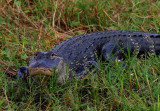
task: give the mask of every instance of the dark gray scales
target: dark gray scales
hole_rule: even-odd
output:
[[[71,69],[72,68],[78,67],[77,63],[80,64],[85,65],[83,64],[87,61],[92,61],[96,60],[96,55],[99,57],[101,54],[104,55],[102,51],[102,48],[105,52],[107,50],[108,55],[114,48],[115,52],[119,50],[120,48],[124,48],[125,53],[127,50],[127,45],[130,45],[132,53],[135,50],[139,51],[140,54],[153,50],[153,45],[155,48],[155,50],[158,55],[159,51],[160,38],[157,38],[160,36],[159,34],[142,32],[128,31],[121,31],[117,30],[119,31],[112,31],[98,32],[87,34],[80,35],[69,39],[55,46],[51,51],[53,51],[55,54],[56,55],[63,57],[66,61],[69,61]],[[155,46],[157,42],[158,40],[158,46]],[[111,42],[112,44],[112,45],[110,44]],[[105,56],[104,60],[106,58]]]
[[[131,54],[135,52],[139,55],[147,53],[149,53],[154,56],[154,53],[158,55],[160,54],[160,34],[144,32],[129,31],[125,31],[115,30],[117,31],[112,31],[96,32],[88,34],[79,35],[71,38],[60,43],[47,52],[39,52],[37,56],[41,55],[41,59],[38,59],[33,57],[30,61],[30,65],[27,67],[25,66],[22,68],[23,70],[18,69],[18,75],[20,75],[24,74],[24,68],[26,71],[28,67],[29,68],[33,68],[35,65],[38,71],[38,67],[52,68],[55,67],[57,68],[57,66],[61,60],[65,61],[65,63],[69,65],[69,69],[76,74],[74,75],[80,76],[86,74],[85,69],[86,65],[88,68],[93,67],[93,65],[98,65],[97,62],[97,58],[98,58],[102,57],[102,61],[103,60],[107,59],[120,62],[120,58],[124,56],[124,53],[128,53],[128,47],[130,48],[130,52]],[[48,66],[53,66],[51,67],[47,67],[46,64],[51,64]],[[55,61],[58,62],[55,66]],[[52,56],[50,57],[52,58],[46,58],[46,56],[48,57]],[[36,63],[40,65],[37,67]],[[53,55],[55,56],[53,58],[52,55]],[[88,67],[89,63],[90,67]],[[45,62],[48,61],[50,62]],[[42,61],[42,66],[41,64]]]

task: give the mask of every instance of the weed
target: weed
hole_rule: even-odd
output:
[[[122,65],[114,62],[108,63],[104,62],[99,64],[97,75],[93,75],[90,71],[83,79],[71,80],[61,84],[56,84],[52,78],[49,78],[46,83],[42,77],[42,79],[45,84],[44,86],[40,81],[38,84],[34,81],[29,79],[25,80],[19,80],[12,78],[16,75],[16,71],[19,66],[27,66],[30,57],[37,51],[46,51],[50,49],[58,43],[72,36],[95,31],[114,30],[131,30],[140,31],[159,32],[160,22],[160,2],[155,0],[135,0],[130,1],[114,0],[110,1],[102,0],[58,0],[12,0],[1,0],[0,11],[0,74],[0,109],[3,110],[160,110],[159,106],[160,104],[159,99],[160,91],[159,84],[160,76],[159,78],[160,70],[160,57],[151,57],[140,60],[136,57],[128,58],[123,62],[129,64],[129,69],[125,70],[120,66]],[[10,75],[14,76],[10,77]]]

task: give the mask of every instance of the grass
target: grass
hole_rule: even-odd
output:
[[[136,0],[132,1],[128,0],[124,1],[120,0],[114,0],[110,1],[102,0],[101,1],[95,0],[59,0],[55,1],[49,0],[16,0],[12,1],[8,0],[0,0],[0,48],[0,106],[0,110],[156,110],[156,111],[160,110],[160,104],[159,100],[160,90],[159,86],[160,74],[160,56],[152,57],[147,57],[141,60],[136,58],[136,56],[128,57],[124,62],[129,65],[129,69],[125,70],[114,62],[109,63],[101,62],[99,64],[100,66],[98,72],[94,77],[90,71],[83,79],[71,80],[61,84],[57,84],[54,80],[54,78],[50,78],[47,82],[43,79],[37,84],[32,80],[28,79],[22,81],[15,78],[17,68],[20,66],[24,66],[28,65],[29,58],[37,51],[46,51],[50,49],[59,42],[73,36],[85,33],[108,30],[131,30],[140,31],[159,32],[160,22],[160,2],[151,0]]]

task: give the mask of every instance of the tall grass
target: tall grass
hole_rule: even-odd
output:
[[[125,70],[114,62],[108,63],[105,62],[99,63],[98,73],[94,77],[92,72],[89,72],[83,79],[71,80],[61,84],[56,83],[53,78],[48,78],[48,82],[43,79],[37,84],[37,81],[28,79],[26,80],[18,80],[14,78],[16,74],[16,69],[20,66],[28,65],[29,58],[37,51],[41,50],[46,51],[50,49],[59,42],[76,35],[97,31],[112,30],[131,30],[140,31],[159,32],[160,22],[160,2],[155,0],[128,0],[124,1],[120,0],[114,0],[110,1],[104,0],[99,1],[97,0],[40,0],[1,0],[0,3],[0,69],[0,110],[160,110],[160,106],[159,97],[160,93],[159,84],[160,76],[159,78],[160,70],[160,57],[147,57],[141,60],[136,58],[136,56],[131,58],[128,57],[124,62],[129,65],[129,69]]]

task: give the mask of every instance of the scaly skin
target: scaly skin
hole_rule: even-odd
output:
[[[53,73],[53,69],[55,68],[57,72],[62,72],[64,73],[60,76],[64,79],[68,72],[69,73],[67,77],[68,78],[74,76],[74,74],[79,77],[80,77],[86,74],[85,66],[86,67],[88,71],[89,70],[98,66],[97,62],[97,58],[98,58],[102,57],[102,61],[109,58],[109,60],[116,60],[120,63],[120,60],[128,50],[127,51],[128,46],[130,49],[130,53],[136,52],[139,55],[147,53],[149,53],[152,55],[157,54],[155,55],[160,55],[160,34],[143,32],[127,31],[122,31],[116,30],[118,31],[112,31],[98,32],[87,34],[85,34],[70,38],[70,39],[60,43],[47,52],[38,52],[36,53],[36,57],[31,58],[30,63],[31,64],[27,67],[24,66],[19,68],[18,73],[18,77],[23,78],[25,74],[26,75],[33,75],[41,73],[45,75],[52,75]],[[69,71],[67,72],[61,69],[66,69],[68,65]]]

